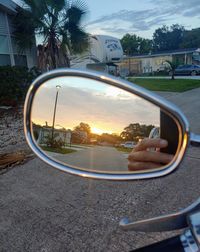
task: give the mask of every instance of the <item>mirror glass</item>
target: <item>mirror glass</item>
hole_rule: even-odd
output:
[[[38,146],[48,157],[66,165],[81,169],[90,170],[101,172],[114,172],[118,173],[143,172],[151,171],[153,169],[161,169],[173,160],[178,147],[179,137],[179,132],[176,124],[173,119],[158,107],[138,96],[126,91],[99,81],[86,78],[74,77],[59,77],[47,81],[38,89],[35,95],[32,107],[31,115],[32,125],[32,132],[35,142]]]

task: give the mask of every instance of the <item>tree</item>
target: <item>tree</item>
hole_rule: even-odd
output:
[[[153,35],[153,47],[154,51],[158,51],[171,50],[178,49],[183,41],[183,37],[185,30],[186,29],[182,26],[177,24],[175,24],[170,27],[164,25],[160,28],[156,29]]]
[[[198,48],[200,45],[200,28],[195,28],[197,29],[187,30],[185,31],[183,36],[183,40],[180,46],[182,48],[196,48],[194,47]]]
[[[175,70],[178,66],[179,65],[178,62],[172,61],[167,60],[166,63],[168,63],[169,66],[171,71],[171,79],[174,80],[175,78],[174,79],[175,74]]]
[[[77,126],[75,127],[72,133],[72,142],[77,143],[88,143],[90,141],[91,133],[91,129],[89,125],[89,124],[82,122]]]
[[[101,142],[106,142],[114,145],[115,144],[122,141],[122,139],[119,135],[115,134],[104,133],[100,136],[98,136],[98,141]]]
[[[127,33],[126,36],[125,34],[121,40],[121,43],[123,50],[124,51],[126,55],[132,55],[136,53],[138,49],[139,43],[138,45],[137,36],[135,35],[131,35]]]
[[[89,125],[89,124],[82,122],[81,123],[73,129],[76,131],[81,131],[86,132],[89,136],[91,133],[91,129]]]
[[[126,35],[125,34],[121,40],[122,47],[125,53],[125,54],[129,55],[138,54],[149,53],[152,49],[152,42],[151,40],[142,38],[134,34],[132,35],[131,36],[128,32]]]
[[[14,33],[16,42],[19,48],[23,50],[32,48],[35,42],[34,36],[38,34],[43,41],[39,48],[40,60],[46,68],[53,69],[64,65],[70,67],[69,52],[74,53],[80,53],[87,49],[89,44],[88,35],[83,29],[81,22],[87,13],[87,9],[82,0],[73,1],[59,0],[46,0],[42,1],[34,0],[23,0],[24,6],[23,8],[17,8],[17,13],[15,17],[15,29]]]
[[[152,44],[152,40],[148,39],[146,39],[139,37],[139,44],[140,42],[139,49],[139,54],[150,53],[152,50],[153,49]]]
[[[148,137],[151,131],[155,126],[151,125],[146,125],[144,124],[142,125],[138,123],[133,123],[135,124],[129,124],[129,126],[125,127],[123,133],[122,131],[120,135],[124,140],[129,141],[137,141],[138,137],[141,138]]]

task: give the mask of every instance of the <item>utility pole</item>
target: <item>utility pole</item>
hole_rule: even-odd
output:
[[[52,137],[52,143],[54,139],[54,130],[55,122],[56,112],[57,104],[59,89],[62,87],[59,85],[57,85],[56,88],[57,89],[55,101],[54,110],[53,116],[52,131],[52,135],[51,139]]]

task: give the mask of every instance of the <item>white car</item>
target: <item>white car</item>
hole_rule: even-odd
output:
[[[131,148],[135,147],[135,142],[129,141],[130,142],[125,142],[124,145],[125,148]]]

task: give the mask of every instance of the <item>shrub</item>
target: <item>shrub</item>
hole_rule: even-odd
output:
[[[46,143],[48,147],[57,148],[59,149],[60,148],[61,150],[64,145],[64,143],[61,139],[55,140],[57,139],[52,139],[50,135],[49,136]]]
[[[25,96],[29,86],[31,83],[40,73],[35,67],[29,70],[28,68],[16,66],[10,67],[12,66],[0,66],[0,105],[7,105],[16,106],[20,104],[24,101]]]

